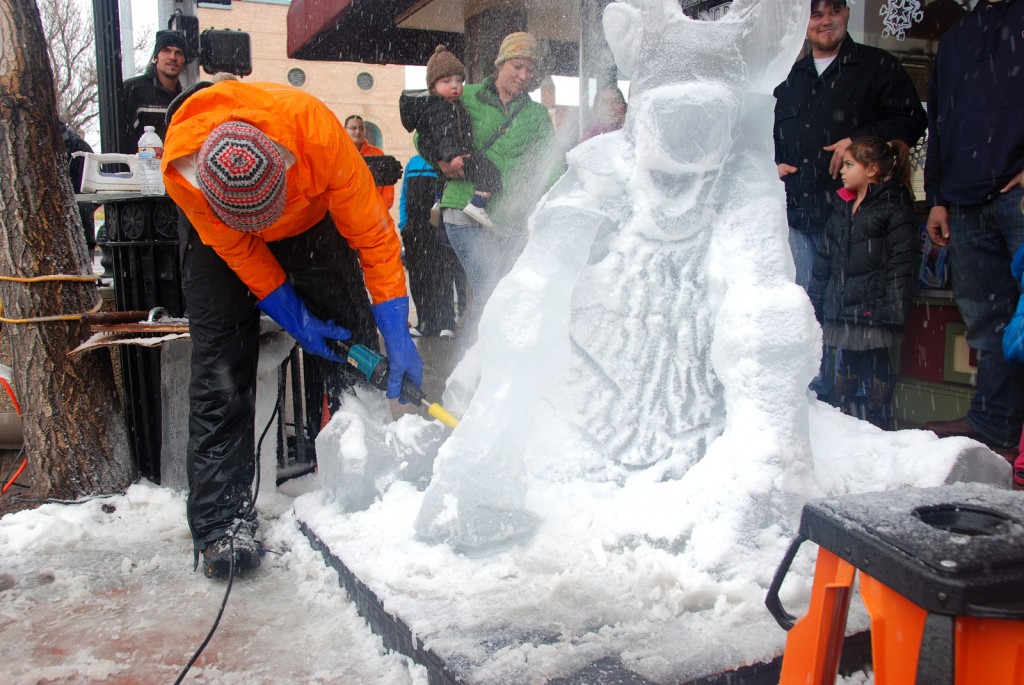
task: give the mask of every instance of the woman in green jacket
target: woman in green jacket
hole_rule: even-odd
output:
[[[477,150],[486,147],[485,154],[501,171],[503,190],[488,201],[488,212],[495,225],[486,228],[461,211],[473,195],[473,185],[463,178],[463,157],[438,165],[449,179],[440,204],[448,238],[464,269],[473,294],[463,327],[463,344],[468,345],[475,339],[480,313],[497,283],[510,269],[526,242],[526,221],[540,197],[554,182],[565,168],[555,141],[553,127],[546,108],[530,98],[529,93],[539,85],[547,61],[544,47],[530,33],[518,32],[504,37],[495,64],[496,72],[481,83],[466,85],[461,100],[472,120],[474,145]]]

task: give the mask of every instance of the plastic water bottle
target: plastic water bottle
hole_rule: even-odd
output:
[[[140,182],[142,194],[150,196],[165,194],[161,170],[161,162],[163,154],[163,142],[152,126],[144,126],[144,133],[138,142],[138,156],[140,164]]]

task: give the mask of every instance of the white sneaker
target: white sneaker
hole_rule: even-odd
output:
[[[487,227],[493,227],[494,225],[491,219],[485,209],[469,203],[465,207],[462,211],[468,216],[479,223]]]
[[[422,333],[415,327],[410,326],[409,328],[409,332],[412,338],[413,337],[422,337]]]
[[[451,330],[447,329],[443,329],[439,334],[439,337],[442,338],[451,339],[455,337],[455,333]]]
[[[435,202],[430,210],[429,220],[429,224],[435,228],[440,225],[441,213],[439,202]]]

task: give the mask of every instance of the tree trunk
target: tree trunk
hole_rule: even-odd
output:
[[[89,274],[84,238],[68,175],[58,127],[51,69],[48,61],[39,12],[33,0],[0,0],[0,255],[0,276],[26,277]],[[27,498],[68,498],[121,491],[137,477],[108,352],[89,352],[70,360],[66,354],[88,335],[80,320],[3,325],[12,346],[15,390],[22,408],[28,468],[18,481],[31,485]],[[100,301],[96,286],[93,282],[28,283],[0,281],[0,300],[5,318],[24,318],[88,312]]]

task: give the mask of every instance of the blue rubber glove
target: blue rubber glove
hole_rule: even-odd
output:
[[[387,397],[394,399],[399,397],[401,391],[403,376],[407,375],[418,388],[422,383],[423,363],[410,335],[408,323],[409,305],[408,297],[399,297],[376,304],[371,307],[374,318],[384,339],[386,352],[389,362],[389,372],[387,382]]]
[[[286,330],[296,340],[303,350],[335,362],[344,362],[343,358],[328,347],[326,339],[345,340],[350,339],[350,331],[331,322],[324,322],[311,313],[287,280],[283,284],[257,303],[258,307]]]

